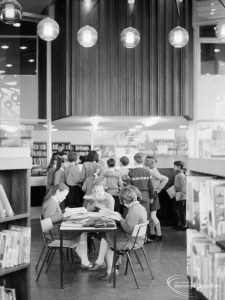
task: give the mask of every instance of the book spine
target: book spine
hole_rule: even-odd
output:
[[[5,208],[7,215],[8,216],[10,217],[14,215],[14,213],[8,199],[4,189],[2,185],[0,183],[0,198],[4,208]]]

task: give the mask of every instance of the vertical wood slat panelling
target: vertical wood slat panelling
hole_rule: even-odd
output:
[[[60,27],[60,38],[58,38],[52,42],[52,115],[53,119],[65,117],[71,115],[71,64],[71,43],[70,28],[71,24],[70,13],[70,9],[71,9],[69,0],[59,1],[54,4],[55,8],[55,17]]]
[[[47,114],[46,109],[46,85],[47,77],[46,78],[47,71],[47,67],[46,69],[47,63],[47,47],[46,42],[42,40],[39,37],[38,42],[38,92],[39,96],[38,111],[38,115],[40,119],[46,119]]]
[[[178,116],[183,115],[188,118],[192,118],[192,67],[192,54],[191,49],[192,45],[191,10],[192,1],[184,0],[183,5],[181,20],[177,18],[175,0],[136,0],[132,17],[129,17],[127,0],[93,0],[89,11],[84,9],[85,1],[73,0],[62,1],[58,0],[54,3],[56,7],[56,20],[61,28],[59,37],[52,45],[53,63],[52,67],[53,75],[53,120],[68,115],[84,115],[127,116],[137,115],[141,116],[156,115],[167,116],[171,115]],[[177,25],[180,20],[184,23],[190,34],[190,45],[184,49],[174,49],[168,42],[168,32]],[[99,34],[97,44],[90,48],[83,48],[77,41],[76,37],[78,29],[87,24],[95,28]],[[120,43],[120,32],[128,26],[133,26],[140,32],[141,40],[138,46],[133,49],[127,49]],[[71,12],[71,16],[65,16]],[[73,28],[68,32],[68,28]]]

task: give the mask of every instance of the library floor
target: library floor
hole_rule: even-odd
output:
[[[124,277],[125,261],[122,264],[119,276],[117,278],[117,285],[116,289],[112,289],[112,284],[99,280],[102,271],[90,272],[81,270],[78,262],[73,264],[67,265],[64,275],[64,289],[59,289],[59,254],[56,255],[49,271],[46,275],[44,270],[37,285],[35,281],[36,275],[35,266],[42,247],[42,240],[39,222],[38,220],[32,220],[32,249],[31,256],[32,260],[31,267],[31,300],[46,300],[50,299],[59,300],[59,299],[68,300],[74,299],[79,300],[86,300],[91,299],[102,300],[127,299],[131,300],[136,299],[147,300],[174,300],[181,299],[186,300],[190,298],[184,295],[188,292],[187,288],[184,294],[178,294],[171,290],[167,284],[168,278],[175,275],[180,275],[184,281],[186,270],[186,255],[185,232],[177,232],[168,227],[163,227],[163,241],[147,244],[145,247],[155,279],[151,281],[147,268],[144,273],[133,257],[137,278],[140,286],[140,290],[137,289],[130,269],[128,271],[128,275]],[[90,258],[94,260],[94,255]]]

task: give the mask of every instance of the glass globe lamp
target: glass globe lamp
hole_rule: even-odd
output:
[[[98,38],[98,34],[96,30],[92,27],[88,25],[85,26],[79,29],[79,31],[77,33],[77,39],[80,45],[86,48],[88,48],[94,46],[96,43]]]
[[[174,28],[169,32],[169,42],[173,47],[177,48],[181,48],[187,45],[187,44],[189,40],[189,35],[186,29],[183,28],[179,26],[178,26]]]
[[[221,40],[225,40],[225,21],[222,21],[218,23],[215,28],[215,33],[217,38]]]
[[[0,4],[0,19],[3,23],[10,24],[16,23],[20,21],[22,16],[22,8],[20,4],[15,0],[2,0]]]
[[[57,22],[51,18],[46,18],[42,20],[38,23],[37,29],[37,33],[40,38],[46,41],[51,41],[57,38],[57,37],[59,33],[59,26]]]
[[[140,40],[140,33],[136,29],[132,27],[128,27],[122,31],[120,36],[122,45],[127,48],[133,48],[137,46],[139,44]]]

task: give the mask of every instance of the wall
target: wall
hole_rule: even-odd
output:
[[[136,0],[133,16],[129,16],[126,0],[113,0],[91,1],[92,9],[84,10],[85,1],[75,0],[59,1],[52,2],[55,9],[55,18],[60,27],[60,33],[57,39],[52,42],[52,105],[52,112],[53,120],[72,115],[80,115],[87,116],[91,115],[146,116],[150,115],[173,116],[184,116],[192,119],[192,28],[191,24],[192,12],[192,1],[184,0],[180,20],[178,20],[175,0]],[[180,23],[188,29],[190,37],[189,44],[183,49],[176,49],[169,45],[168,40],[169,31]],[[79,45],[76,38],[78,29],[87,24],[96,28],[99,34],[97,45],[91,48],[84,48]],[[127,49],[120,44],[120,32],[130,25],[140,30],[141,42],[135,49]]]
[[[20,116],[22,118],[37,119],[38,117],[38,78],[37,76],[27,75],[21,75],[20,78],[20,92],[21,104],[20,111],[21,109]]]

